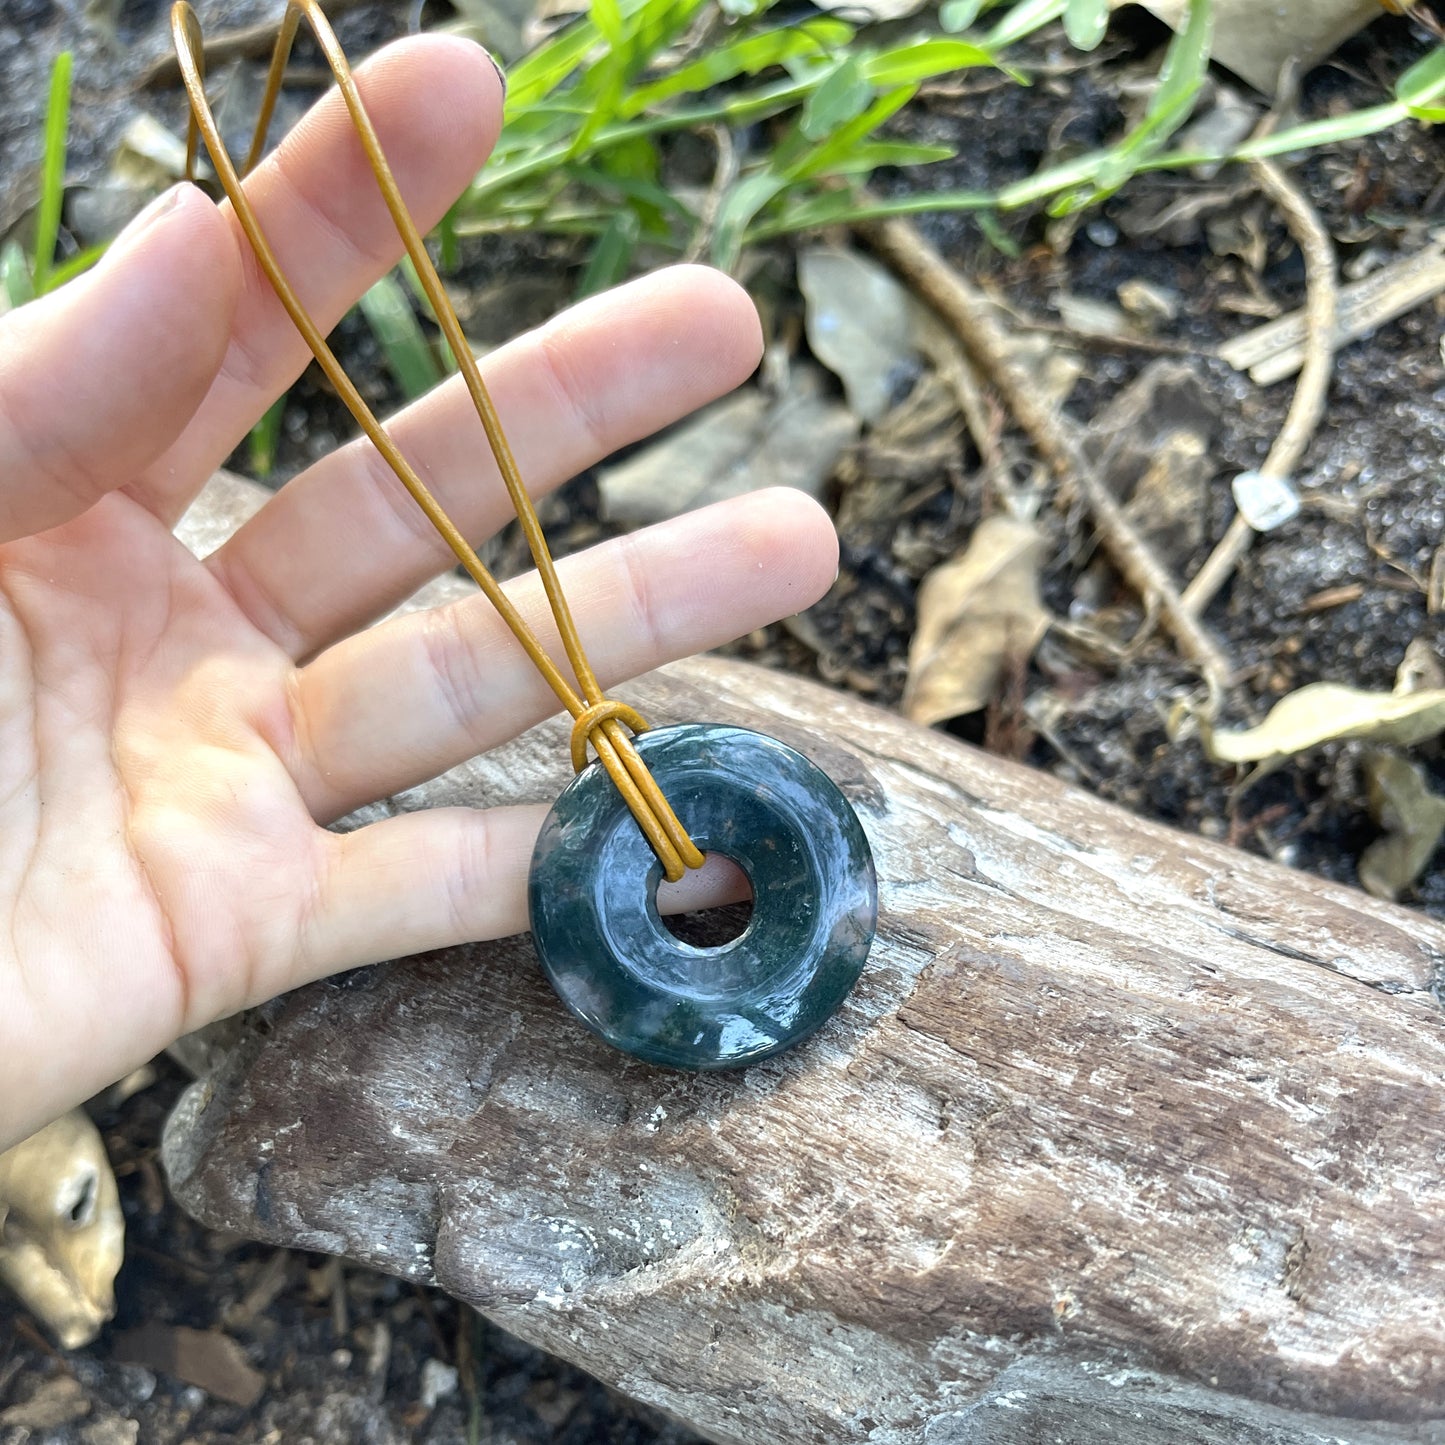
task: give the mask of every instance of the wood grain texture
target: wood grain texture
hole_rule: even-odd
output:
[[[803,681],[708,658],[667,669],[618,692],[656,722],[709,719],[759,728],[799,748],[833,776],[858,809],[879,863],[880,933],[862,982],[836,1019],[801,1049],[740,1074],[688,1077],[615,1055],[570,1020],[544,984],[526,938],[429,954],[302,990],[249,1017],[219,1068],[184,1097],[166,1135],[166,1163],[180,1200],[206,1221],[282,1244],[332,1251],[450,1290],[505,1326],[728,1443],[921,1442],[1445,1442],[1445,1015],[1445,929],[1404,910],[1132,817],[1057,782]],[[550,799],[568,779],[566,732],[557,721],[377,810]]]

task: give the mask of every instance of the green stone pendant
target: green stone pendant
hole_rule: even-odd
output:
[[[594,762],[564,790],[545,822],[534,851],[528,886],[532,929],[541,964],[565,1005],[588,1027],[619,1049],[653,1063],[688,1069],[740,1068],[782,1051],[811,1034],[837,1009],[862,972],[876,929],[877,883],[871,850],[858,818],[836,785],[804,756],[770,737],[727,725],[701,724],[661,728],[638,736],[635,746],[700,850],[723,854],[741,866],[753,887],[753,914],[741,936],[719,947],[699,948],[679,939],[663,924],[655,902],[662,869],[604,769]]]

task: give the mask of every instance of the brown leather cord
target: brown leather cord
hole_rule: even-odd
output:
[[[266,276],[321,367],[363,431],[494,607],[574,720],[571,749],[575,769],[583,770],[589,741],[662,864],[666,879],[675,881],[705,861],[624,731],[645,732],[647,723],[632,707],[605,698],[586,656],[535,511],[472,352],[383,153],[344,53],[317,0],[290,0],[276,43],[244,175],[259,161],[294,38],[304,15],[328,62],[382,194],[436,318],[456,360],[526,538],[578,687],[574,689],[472,548],[376,419],[287,281],[247,199],[205,96],[203,40],[198,18],[186,0],[176,0],[171,11],[172,34],[191,111],[187,142],[187,177],[194,177],[198,137],[203,138],[222,186]]]

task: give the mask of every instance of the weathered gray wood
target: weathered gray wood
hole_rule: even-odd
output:
[[[204,1220],[279,1243],[337,1252],[451,1291],[507,1327],[728,1443],[1168,1442],[1445,1441],[1445,1017],[1445,929],[1406,911],[1136,819],[1056,782],[807,683],[715,658],[673,667],[618,692],[655,720],[718,719],[768,730],[816,758],[854,800],[878,855],[882,925],[868,971],[841,1015],[803,1048],[740,1075],[692,1077],[627,1061],[574,1025],[543,983],[525,937],[407,960],[304,990],[253,1016],[219,1069],[185,1096],[167,1132],[165,1158],[177,1196]],[[553,723],[386,807],[547,799],[567,781],[565,730]]]

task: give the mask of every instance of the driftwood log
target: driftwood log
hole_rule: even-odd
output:
[[[1125,814],[1059,783],[805,682],[715,658],[675,666],[619,691],[652,719],[730,721],[776,734],[816,759],[853,800],[874,845],[880,877],[880,931],[867,972],[842,1013],[801,1049],[740,1074],[691,1076],[629,1062],[574,1024],[542,981],[526,937],[404,960],[300,991],[247,1018],[230,1052],[182,1099],[166,1135],[165,1160],[178,1198],[205,1221],[281,1244],[334,1252],[454,1293],[506,1327],[722,1441],[750,1445],[1024,1442],[1445,1442],[1445,930],[1420,916]],[[551,799],[569,776],[565,732],[552,723],[385,808]],[[212,535],[236,501],[210,498]]]

